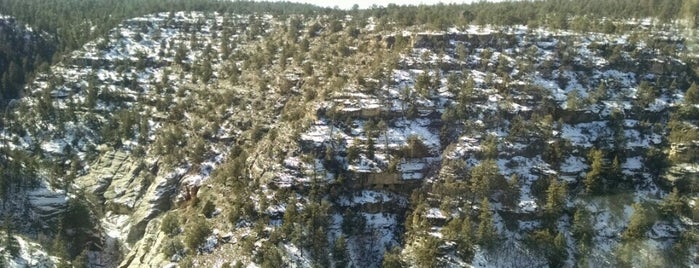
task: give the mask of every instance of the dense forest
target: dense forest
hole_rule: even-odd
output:
[[[126,1],[84,0],[51,1],[33,0],[1,0],[0,5],[0,14],[10,15],[35,28],[56,43],[47,42],[35,53],[42,56],[23,56],[22,52],[10,52],[4,50],[4,64],[0,65],[0,73],[7,78],[2,85],[5,99],[18,96],[24,77],[18,77],[15,71],[9,72],[15,64],[14,71],[21,67],[23,73],[31,74],[33,70],[45,63],[56,62],[60,56],[80,47],[88,41],[103,35],[125,19],[158,12],[187,10],[200,11],[230,12],[241,14],[268,13],[280,16],[295,14],[317,15],[322,14],[337,18],[350,14],[363,19],[373,16],[385,24],[390,21],[392,27],[397,28],[415,25],[427,25],[435,30],[453,26],[473,24],[548,26],[553,28],[583,31],[624,31],[594,18],[625,19],[638,19],[652,17],[664,22],[686,18],[695,28],[698,24],[699,4],[688,0],[634,0],[612,1],[599,0],[583,1],[550,0],[544,1],[510,1],[496,3],[484,2],[463,5],[403,6],[391,4],[386,7],[376,6],[366,10],[337,10],[287,2],[223,1],[160,0],[154,1],[130,0]],[[13,40],[11,36],[4,36],[5,40]],[[53,58],[54,51],[58,51],[57,58]]]

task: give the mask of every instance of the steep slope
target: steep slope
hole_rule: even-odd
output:
[[[10,16],[0,15],[0,97],[3,100],[8,100],[20,97],[20,91],[26,80],[30,79],[34,70],[47,65],[46,62],[50,61],[56,49],[53,43],[53,37],[46,33],[37,32]]]
[[[67,258],[87,253],[91,264],[111,266],[122,260],[121,252],[132,253],[123,257],[123,266],[137,266],[148,260],[154,266],[169,258],[136,255],[141,253],[159,255],[162,245],[150,245],[158,234],[158,221],[150,222],[172,208],[185,209],[184,214],[197,215],[202,186],[227,185],[227,181],[253,173],[258,184],[244,191],[262,195],[270,176],[263,174],[274,168],[275,161],[260,161],[294,148],[291,135],[298,129],[297,122],[307,115],[302,107],[295,107],[305,99],[311,100],[316,93],[304,88],[300,76],[317,68],[324,69],[332,63],[301,66],[304,57],[283,49],[310,51],[332,60],[342,56],[307,40],[321,34],[318,21],[305,22],[298,17],[288,19],[298,28],[287,28],[270,16],[243,16],[180,12],[127,20],[107,38],[90,43],[39,77],[29,88],[31,96],[23,100],[13,114],[19,119],[6,134],[13,143],[14,153],[42,159],[31,175],[38,182],[29,189],[12,192],[19,197],[31,196],[27,191],[43,193],[42,204],[14,210],[19,212],[37,214],[36,221],[46,224],[32,232],[53,235],[67,248]],[[52,202],[49,197],[58,200],[75,198],[91,209],[92,213],[75,216],[92,218],[88,226],[79,226],[85,247],[58,238],[74,239],[74,226],[50,227],[52,222],[66,223],[64,214],[70,214],[71,204]],[[242,163],[232,171],[237,176],[212,183],[210,177],[222,162],[235,163],[236,159]],[[314,86],[330,86],[330,81],[317,81],[325,76],[321,74],[312,77]],[[284,39],[301,37],[305,39],[299,44],[290,44]],[[277,40],[267,36],[276,32],[283,32]],[[291,144],[291,148],[283,149],[280,144]],[[280,57],[284,55],[295,56],[295,60]],[[78,195],[65,194],[65,189]],[[278,44],[285,46],[277,52]],[[281,77],[277,71],[288,73]],[[279,124],[280,120],[294,122]],[[263,48],[267,53],[257,54]],[[286,105],[290,99],[295,105]]]
[[[15,120],[3,132],[18,176],[28,177],[6,192],[14,218],[29,217],[18,229],[51,246],[54,256],[102,267],[259,265],[264,267],[355,266],[536,266],[695,265],[697,210],[697,117],[696,58],[674,26],[638,21],[617,21],[639,27],[625,34],[578,33],[537,28],[474,26],[433,33],[419,26],[393,31],[377,29],[372,18],[319,16],[315,17],[172,12],[126,20],[106,38],[87,43],[27,86],[27,95],[8,114]]]

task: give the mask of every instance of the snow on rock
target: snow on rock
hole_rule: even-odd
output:
[[[663,221],[658,221],[660,222],[655,222],[649,231],[648,236],[653,239],[669,239],[678,238],[678,234],[681,232],[676,225]]]
[[[357,192],[353,195],[349,196],[349,198],[344,196],[339,200],[339,204],[343,206],[350,206],[358,204],[369,204],[384,203],[393,201],[406,202],[403,198],[399,197],[387,192],[370,190],[361,190],[363,191]]]
[[[27,198],[31,207],[32,207],[37,216],[43,218],[47,217],[51,217],[64,210],[68,200],[68,196],[66,195],[65,191],[61,190],[53,190],[46,187],[40,187],[40,188],[27,192]]]
[[[64,154],[64,151],[67,145],[67,144],[64,140],[60,139],[59,140],[55,140],[42,143],[41,146],[42,150],[43,150],[48,153],[59,155],[60,155]]]
[[[429,208],[426,213],[425,217],[429,219],[447,219],[447,216],[438,208]]]
[[[626,175],[631,175],[641,170],[644,166],[643,162],[643,158],[641,156],[638,156],[634,157],[626,158],[626,160],[622,165],[623,173]]]
[[[561,136],[566,139],[570,140],[574,146],[580,146],[589,148],[593,146],[593,143],[601,138],[612,137],[611,129],[608,126],[606,121],[595,121],[597,122],[582,123],[574,125],[564,124]]]
[[[16,235],[12,237],[17,240],[19,248],[19,252],[18,256],[9,258],[5,263],[8,267],[26,267],[49,268],[56,267],[61,261],[59,258],[51,256],[45,250],[42,245],[26,240],[24,237]],[[5,251],[5,248],[1,248],[0,252]]]
[[[289,264],[290,267],[312,267],[312,262],[309,256],[309,252],[304,252],[304,250],[299,248],[295,245],[288,243],[281,245],[286,253],[287,259],[285,263]]]
[[[426,119],[406,120],[401,119],[395,122],[395,127],[389,129],[388,134],[390,148],[397,148],[405,144],[410,136],[416,136],[420,138],[425,145],[434,150],[439,148],[440,144],[438,134],[428,128],[430,121]],[[377,147],[381,146],[381,142],[377,142]]]
[[[118,214],[114,214],[112,211],[108,211],[105,216],[102,220],[101,226],[104,228],[105,234],[109,237],[116,239],[123,237],[127,234],[126,232],[129,228],[130,223],[130,219],[129,215]]]
[[[583,162],[585,161],[582,157],[574,156],[569,156],[561,165],[561,172],[569,174],[574,174],[582,172],[588,168],[589,166]]]
[[[203,252],[211,253],[218,245],[218,237],[220,232],[218,229],[214,229],[210,235],[205,239],[204,244],[200,249]]]

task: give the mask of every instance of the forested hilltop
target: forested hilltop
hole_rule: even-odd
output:
[[[599,0],[577,1],[508,1],[496,3],[484,2],[458,5],[402,6],[391,4],[386,7],[375,7],[365,10],[353,9],[349,11],[317,7],[312,5],[286,2],[277,3],[248,1],[188,0],[157,0],[153,1],[133,0],[120,1],[86,0],[44,1],[40,0],[1,0],[0,5],[0,14],[10,15],[46,34],[51,42],[42,45],[40,50],[30,56],[4,49],[0,59],[4,59],[5,64],[0,65],[0,77],[7,77],[2,84],[3,99],[18,97],[21,86],[25,81],[25,77],[16,75],[10,63],[17,65],[19,70],[31,77],[34,70],[44,64],[58,61],[53,55],[56,50],[59,56],[79,48],[87,42],[103,35],[123,20],[156,12],[181,11],[226,12],[240,14],[268,13],[276,16],[303,15],[326,15],[340,20],[343,16],[351,15],[363,20],[370,17],[377,19],[381,27],[396,28],[421,25],[434,29],[443,30],[450,26],[474,24],[485,25],[527,25],[531,27],[545,26],[557,29],[569,29],[579,31],[601,31],[608,32],[628,30],[629,25],[617,29],[608,19],[629,19],[654,18],[662,22],[669,22],[684,19],[695,28],[699,21],[697,4],[689,0],[634,0],[612,1]],[[9,43],[16,42],[6,33],[1,33]]]
[[[454,5],[376,7],[368,9],[338,10],[303,4],[236,1],[137,0],[93,1],[0,0],[0,63],[2,98],[0,181],[1,212],[0,265],[50,267],[654,267],[691,267],[699,265],[699,57],[697,46],[699,0],[527,1]]]

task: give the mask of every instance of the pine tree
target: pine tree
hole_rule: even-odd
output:
[[[358,235],[363,234],[366,228],[366,218],[360,213],[354,212],[356,211],[349,209],[344,218],[341,226],[344,234],[351,235]]]
[[[496,162],[492,159],[488,159],[471,169],[470,173],[471,181],[470,188],[473,195],[474,200],[485,197],[489,197],[494,186],[492,182],[495,181],[498,176],[502,176],[499,173],[499,169]]]
[[[452,218],[442,230],[442,233],[445,239],[453,241],[457,240],[461,232],[461,226],[462,228],[461,220],[458,218]]]
[[[465,83],[462,83],[461,89],[458,95],[459,104],[460,104],[462,109],[459,109],[463,112],[470,102],[470,101],[473,97],[473,95],[475,87],[475,80],[471,77],[469,76]]]
[[[682,215],[685,206],[681,198],[677,187],[673,187],[673,190],[665,197],[663,201],[660,205],[660,209],[662,214],[667,217],[672,217]]]
[[[6,238],[4,240],[4,246],[10,255],[10,256],[14,258],[19,256],[20,252],[20,247],[19,243],[14,235],[14,228],[11,222],[10,217],[6,215],[4,219],[4,226]]]
[[[294,225],[298,219],[298,213],[296,205],[296,200],[291,197],[287,203],[285,211],[283,217],[281,229],[282,229],[282,233],[289,237],[292,233],[294,229]]]
[[[335,262],[335,267],[348,267],[349,261],[347,254],[347,248],[346,241],[343,235],[339,235],[341,236],[335,241],[333,249],[333,255]]]
[[[585,178],[583,182],[585,186],[586,193],[591,194],[595,194],[599,192],[601,181],[601,177],[603,170],[603,154],[601,150],[596,149],[592,149],[588,155],[588,161],[591,162],[591,169],[587,173]]]
[[[580,109],[582,105],[582,98],[579,93],[578,90],[572,90],[572,91],[568,93],[567,98],[566,104],[567,108],[566,109],[575,111]]]
[[[53,237],[51,247],[50,247],[52,255],[57,257],[63,260],[69,259],[69,254],[68,250],[70,246],[63,235],[64,231],[63,227],[60,224],[55,236]]]
[[[189,148],[187,151],[189,158],[190,162],[195,165],[199,165],[201,163],[206,160],[207,156],[208,149],[207,148],[207,144],[201,136],[197,136],[195,137],[191,137],[189,143]]]
[[[207,200],[203,207],[202,208],[202,213],[206,218],[210,218],[213,217],[214,211],[215,213],[216,208],[215,204],[210,200]],[[262,198],[262,200],[266,200],[266,198]]]
[[[623,176],[621,164],[619,158],[619,156],[615,156],[612,162],[612,164],[610,170],[610,177],[614,182],[616,184],[623,179]],[[612,187],[615,188],[617,187]]]
[[[551,178],[547,192],[547,200],[545,205],[545,209],[551,216],[555,217],[561,214],[565,206],[565,200],[567,196],[567,188],[564,182],[558,182],[557,178]]]
[[[400,249],[399,247],[395,247],[391,249],[384,252],[384,254],[381,267],[388,268],[401,268],[406,266],[404,262],[401,260],[400,255]]]
[[[567,257],[567,247],[565,237],[563,233],[559,232],[554,239],[552,256],[550,258],[551,266],[555,267],[559,267],[563,266],[563,262]]]
[[[438,252],[439,240],[433,236],[427,235],[415,249],[415,260],[418,267],[430,268],[439,266],[438,259]]]
[[[267,241],[267,242],[263,243],[262,249],[261,249],[260,253],[262,253],[262,258],[261,267],[266,268],[270,268],[283,267],[284,263],[281,255],[278,248]]]
[[[168,213],[163,219],[161,225],[160,230],[165,233],[169,236],[173,236],[180,232],[180,221],[178,216],[177,213]]]
[[[645,233],[652,223],[649,218],[648,215],[649,212],[640,203],[636,203],[632,205],[634,211],[631,217],[628,225],[626,230],[622,234],[622,238],[627,240],[636,239],[640,239],[644,237]]]
[[[481,245],[488,246],[493,245],[495,241],[497,234],[493,222],[493,214],[490,209],[490,205],[488,199],[484,197],[481,203],[480,207],[479,222],[479,226],[476,234],[478,241]]]
[[[12,86],[17,87],[17,85],[20,85],[24,83],[24,72],[20,66],[13,61],[14,62],[10,62],[9,68],[8,70],[9,84],[12,88]],[[14,91],[13,91],[9,97],[14,97],[16,96],[18,92]],[[18,90],[20,89],[15,89]]]
[[[144,145],[148,142],[149,136],[149,130],[150,130],[148,118],[149,117],[145,116],[143,118],[142,116],[139,125],[139,134],[138,139],[139,145]]]
[[[356,139],[352,142],[354,143],[347,149],[347,158],[348,162],[353,163],[359,158],[359,149],[357,146],[358,143],[359,145],[359,141],[360,140]]]
[[[375,144],[374,140],[370,135],[367,140],[367,148],[366,150],[367,158],[372,159],[374,159],[375,155]]]
[[[473,250],[473,241],[472,228],[472,224],[468,215],[466,215],[461,221],[460,231],[457,237],[457,253],[464,259],[466,260],[471,259],[474,253]]]
[[[658,94],[657,90],[653,87],[646,81],[642,81],[639,86],[637,97],[637,104],[642,107],[646,107],[654,102],[657,97],[658,99]]]
[[[75,257],[75,258],[72,262],[73,268],[85,268],[89,267],[89,259],[87,255],[87,249],[84,249],[79,255]]]
[[[211,229],[207,221],[202,218],[196,217],[195,219],[191,220],[189,225],[187,226],[185,234],[185,243],[189,249],[196,252],[200,245],[205,241],[207,236],[211,233]]]
[[[692,84],[688,89],[685,94],[685,96],[684,100],[686,104],[699,104],[699,87],[696,83],[692,83]]]
[[[582,207],[579,207],[574,214],[573,219],[572,226],[571,230],[574,238],[580,239],[587,235],[589,238],[593,231],[590,221],[590,216],[586,209]]]
[[[508,206],[515,207],[518,205],[520,198],[521,193],[521,189],[519,181],[519,176],[515,175],[517,174],[512,174],[511,178],[507,182],[507,187],[506,192],[505,199],[504,203],[508,205]]]

